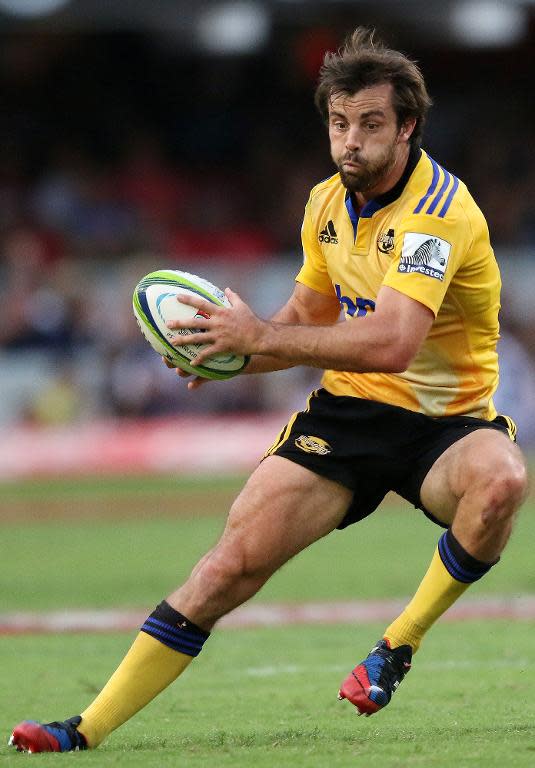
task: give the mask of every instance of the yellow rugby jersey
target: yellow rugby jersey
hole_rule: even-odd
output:
[[[437,417],[461,414],[491,419],[497,414],[491,398],[498,384],[498,362],[496,348],[499,332],[498,316],[501,284],[499,270],[490,244],[488,228],[483,215],[463,183],[439,165],[424,150],[412,149],[404,175],[392,190],[367,203],[357,215],[348,193],[337,174],[314,187],[306,207],[302,231],[304,263],[295,280],[321,293],[337,296],[348,322],[358,322],[358,318],[373,310],[381,284],[389,286],[429,307],[435,315],[434,323],[418,354],[404,373],[357,373],[326,370],[321,384],[332,394],[354,396],[391,404]]]

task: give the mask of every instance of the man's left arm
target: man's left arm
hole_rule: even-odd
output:
[[[226,294],[232,306],[228,308],[201,307],[197,298],[179,297],[185,303],[194,302],[197,307],[211,313],[209,318],[198,317],[194,323],[188,320],[188,325],[204,331],[203,342],[207,345],[194,361],[196,366],[211,355],[224,352],[275,356],[294,365],[305,365],[320,368],[356,372],[401,372],[406,370],[429,332],[434,319],[434,313],[423,304],[388,286],[383,286],[379,291],[374,312],[364,317],[355,317],[338,324],[326,326],[292,325],[260,320],[237,294],[227,288]]]

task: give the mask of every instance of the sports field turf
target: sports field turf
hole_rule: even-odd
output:
[[[21,756],[0,745],[0,762],[7,765],[68,759],[94,765],[213,767],[338,766],[524,768],[535,766],[535,706],[534,621],[438,623],[415,659],[414,668],[386,710],[369,719],[356,717],[350,704],[336,702],[337,685],[383,631],[384,625],[297,626],[216,631],[185,676],[93,753],[70,756]],[[200,481],[133,480],[3,486],[0,506],[1,612],[87,607],[132,607],[149,609],[188,573],[196,558],[216,540],[224,521],[220,515],[239,484],[236,480]],[[409,507],[388,504],[368,520],[344,532],[336,532],[285,567],[256,599],[302,601],[355,598],[378,598],[410,595],[427,565],[440,531]],[[6,740],[12,726],[21,718],[52,719],[76,714],[95,695],[127,648],[134,634],[1,636],[2,694],[0,698],[0,738]],[[525,506],[514,537],[501,564],[470,590],[471,595],[535,593],[533,558],[535,510],[532,502]]]

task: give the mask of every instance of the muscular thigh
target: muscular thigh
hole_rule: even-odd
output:
[[[268,456],[256,469],[231,508],[221,543],[239,546],[250,567],[256,568],[264,566],[269,570],[275,570],[300,551],[338,526],[352,500],[353,492],[340,484],[321,476],[287,459],[277,456]]]
[[[435,462],[424,479],[419,493],[423,507],[440,521],[446,524],[452,524],[460,499],[466,491],[473,477],[497,472],[506,465],[523,461],[520,450],[505,433],[492,429],[478,429],[452,444]]]

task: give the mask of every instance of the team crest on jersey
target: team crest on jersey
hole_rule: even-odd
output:
[[[394,242],[395,238],[394,229],[390,228],[387,232],[382,232],[379,236],[377,242],[377,247],[380,252],[386,254],[390,253],[394,248]]]
[[[329,220],[327,224],[320,232],[318,238],[320,243],[333,244],[338,244],[338,236],[335,229],[333,221]]]
[[[441,238],[428,234],[408,232],[404,237],[401,256],[397,272],[406,273],[419,273],[443,281],[449,258],[451,248],[451,244]]]
[[[300,435],[295,441],[295,445],[306,453],[313,453],[321,455],[325,455],[330,453],[332,449],[328,442],[319,437],[307,435]]]

